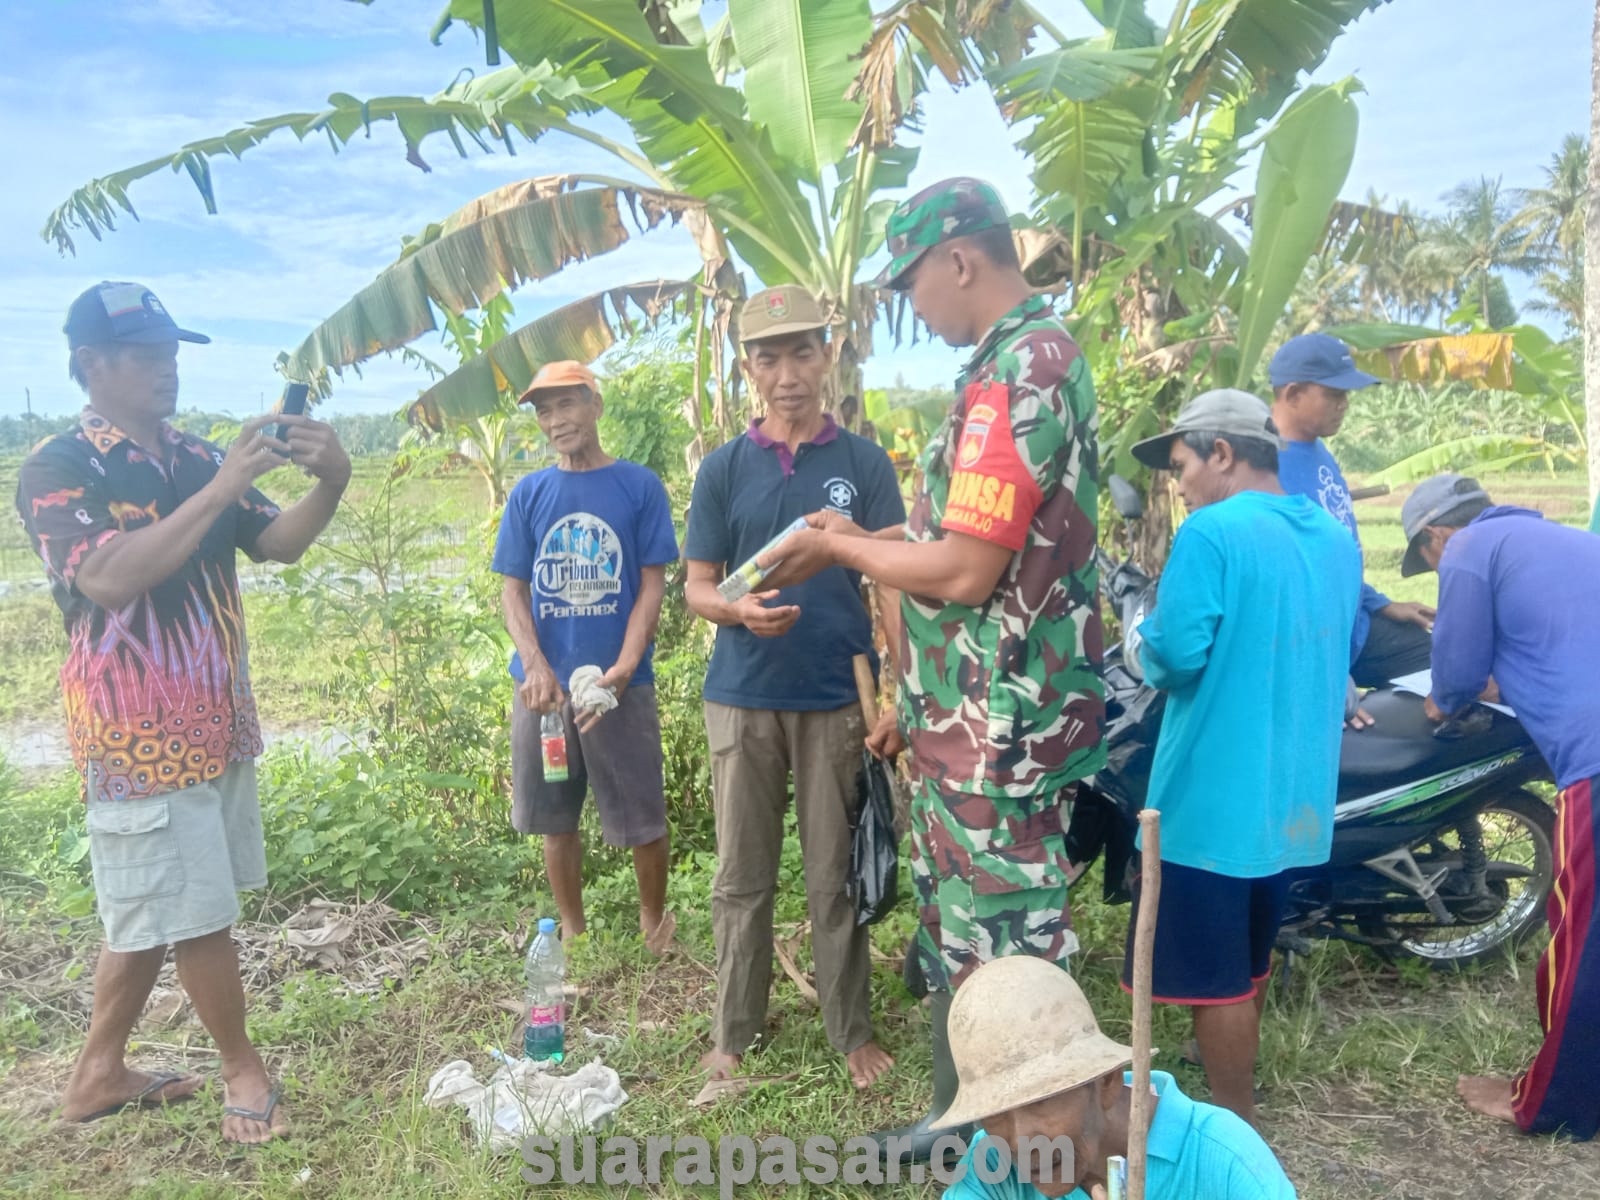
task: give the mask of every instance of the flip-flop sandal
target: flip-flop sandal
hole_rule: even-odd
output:
[[[170,1098],[159,1095],[162,1090],[174,1083],[180,1082],[188,1078],[184,1074],[158,1073],[147,1085],[134,1095],[118,1103],[76,1119],[73,1123],[88,1124],[119,1113],[131,1107],[136,1108],[163,1107],[168,1104],[179,1103],[192,1099],[193,1093]]]
[[[286,1137],[287,1135],[271,1129],[271,1117],[279,1101],[281,1094],[281,1085],[275,1085],[270,1092],[265,1107],[259,1111],[248,1109],[240,1106],[224,1105],[223,1110],[224,1116],[235,1116],[260,1122],[270,1129],[274,1139]],[[233,1142],[239,1145],[256,1145],[265,1143],[255,1143]]]

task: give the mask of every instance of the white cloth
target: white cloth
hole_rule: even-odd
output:
[[[497,1154],[518,1152],[524,1138],[538,1133],[548,1137],[577,1136],[594,1129],[628,1100],[617,1073],[596,1058],[570,1075],[551,1075],[547,1063],[516,1059],[500,1066],[485,1084],[476,1079],[472,1065],[463,1059],[449,1062],[431,1077],[423,1100],[432,1108],[455,1104],[466,1107],[479,1143]]]
[[[579,712],[594,711],[604,714],[613,710],[619,705],[618,698],[610,688],[598,686],[604,673],[598,666],[589,665],[576,668],[569,679],[569,691],[574,709]]]

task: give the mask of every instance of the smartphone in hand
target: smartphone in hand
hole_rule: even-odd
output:
[[[309,384],[292,382],[287,384],[277,409],[280,414],[289,415],[303,415],[308,401]],[[287,443],[289,426],[280,423],[276,428],[273,436],[278,440]]]

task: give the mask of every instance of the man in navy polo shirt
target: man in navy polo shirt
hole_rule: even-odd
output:
[[[861,596],[860,574],[833,567],[790,589],[753,593],[729,604],[716,586],[790,523],[821,508],[839,512],[870,531],[900,524],[905,514],[893,466],[882,448],[841,428],[823,411],[822,385],[831,365],[826,318],[816,300],[800,286],[784,286],[758,293],[743,308],[744,370],[766,404],[766,416],[706,458],[698,471],[686,535],[687,603],[719,628],[703,692],[713,774],[719,864],[712,892],[718,987],[712,1049],[702,1061],[715,1078],[729,1076],[764,1028],[772,961],[772,921],[791,771],[811,922],[816,982],[829,1041],[846,1058],[856,1086],[868,1086],[893,1063],[871,1038],[869,932],[858,925],[846,889],[855,787],[865,729],[852,668],[852,656],[872,653],[871,619]]]

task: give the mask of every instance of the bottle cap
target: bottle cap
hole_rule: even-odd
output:
[[[556,922],[554,918],[545,917],[538,920],[538,931],[543,934],[553,933],[556,926]]]

